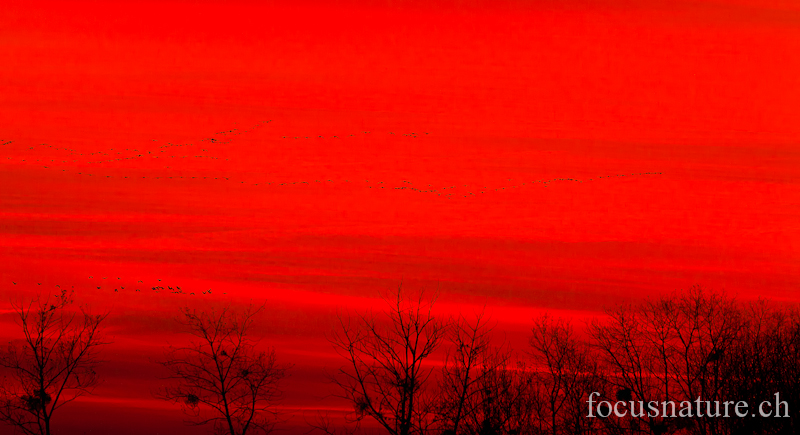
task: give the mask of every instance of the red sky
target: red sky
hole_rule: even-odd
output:
[[[285,362],[294,363],[284,403],[288,410],[338,406],[321,398],[324,369],[339,366],[324,338],[339,308],[370,308],[379,293],[399,286],[440,291],[443,313],[471,312],[486,304],[504,332],[524,339],[530,318],[545,311],[582,320],[613,303],[700,285],[750,298],[798,301],[800,221],[800,9],[791,1],[645,1],[233,2],[210,0],[199,2],[5,2],[0,14],[0,294],[7,300],[74,285],[78,301],[111,312],[108,358],[99,392],[60,417],[68,433],[175,433],[183,428],[179,410],[150,398],[158,372],[150,362],[175,332],[169,320],[179,305],[267,300],[260,330]],[[198,292],[212,288],[212,296],[157,295],[148,288],[161,284]]]

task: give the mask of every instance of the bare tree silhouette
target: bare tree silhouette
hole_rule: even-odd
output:
[[[392,435],[563,435],[684,434],[688,435],[797,434],[800,410],[800,310],[763,303],[742,304],[724,294],[693,287],[687,291],[609,308],[605,316],[594,319],[585,330],[577,330],[567,321],[546,316],[534,319],[528,357],[522,360],[496,340],[485,314],[468,321],[463,317],[438,323],[424,299],[408,300],[399,292],[387,299],[388,307],[381,317],[365,314],[340,319],[341,329],[332,342],[348,363],[335,378],[342,396],[355,407],[351,423],[370,417]],[[718,403],[744,401],[756,407],[765,400],[775,405],[783,418],[720,418]],[[324,418],[311,425],[330,435],[352,435],[353,428],[341,428]],[[439,348],[446,349],[440,372],[425,362]],[[605,401],[603,416],[597,407],[589,418],[588,396],[596,391],[595,405]],[[699,407],[702,399],[703,412],[684,415],[681,410],[687,401]],[[624,402],[625,416],[616,416],[616,402]],[[658,413],[651,414],[650,401],[658,404]],[[775,404],[778,392],[784,405]],[[676,403],[674,409],[663,402]]]
[[[597,365],[587,344],[578,338],[571,324],[563,320],[543,316],[535,320],[530,341],[531,353],[535,370],[534,379],[536,386],[535,413],[539,432],[551,435],[592,433],[597,421],[585,418],[585,399],[589,393],[601,389]]]
[[[77,312],[69,309],[73,302],[72,294],[63,289],[60,294],[51,297],[34,299],[27,303],[13,304],[17,324],[21,327],[23,338],[10,342],[6,350],[0,354],[0,365],[7,373],[0,388],[0,420],[25,434],[50,435],[53,415],[65,405],[83,395],[91,393],[99,381],[95,369],[99,363],[98,350],[105,343],[100,327],[107,314],[93,315],[81,307]]]
[[[744,434],[780,434],[797,433],[800,429],[798,409],[800,405],[800,391],[797,386],[800,381],[800,313],[795,309],[778,309],[764,301],[758,301],[743,307],[744,315],[747,325],[724,359],[722,371],[726,380],[722,393],[723,397],[746,401],[748,403],[775,402],[775,392],[780,393],[780,400],[786,402],[788,406],[785,410],[778,410],[783,417],[787,412],[793,418],[775,418],[733,419],[726,424],[727,431],[719,433]]]
[[[339,387],[338,395],[353,404],[354,412],[350,418],[351,422],[358,423],[367,417],[372,418],[391,435],[417,435],[426,433],[432,424],[434,410],[429,388],[433,368],[424,366],[426,361],[440,345],[445,333],[445,324],[434,317],[431,311],[434,301],[426,299],[424,294],[412,299],[406,296],[400,287],[397,292],[384,298],[388,308],[379,316],[369,313],[358,314],[353,317],[340,316],[340,329],[330,339],[336,350],[347,362],[332,378]]]
[[[614,392],[619,392],[636,400],[648,401],[655,400],[672,400],[680,397],[673,367],[677,357],[673,344],[674,332],[669,326],[673,322],[668,318],[675,314],[674,300],[666,298],[649,305],[642,314],[641,307],[624,304],[608,309],[604,319],[594,319],[589,327],[589,333],[592,337],[596,357],[602,365],[603,371],[610,375],[606,378],[609,399],[616,399]],[[640,420],[607,418],[605,422],[612,433],[657,433],[669,420],[646,415],[642,417],[649,429],[640,428]]]
[[[286,367],[278,364],[274,350],[260,351],[257,347],[258,343],[247,335],[256,315],[262,309],[251,306],[240,312],[228,308],[203,312],[183,308],[178,320],[185,331],[194,337],[190,344],[183,346],[170,346],[160,364],[166,368],[172,383],[156,393],[157,397],[182,405],[184,412],[193,417],[188,423],[195,425],[211,424],[217,434],[242,435],[257,433],[266,434],[273,430],[276,419],[274,406],[280,395],[279,382],[285,375]]]
[[[450,345],[441,372],[437,413],[439,431],[445,434],[464,435],[518,434],[524,432],[530,421],[529,399],[532,379],[523,362],[513,358],[512,353],[494,339],[486,313],[479,313],[472,323],[462,316],[452,323],[447,336]]]
[[[474,325],[462,317],[456,319],[449,329],[447,337],[454,348],[448,350],[442,370],[442,375],[440,381],[440,399],[437,409],[438,419],[444,433],[453,434],[460,434],[465,432],[462,426],[468,415],[477,413],[481,404],[480,389],[485,378],[494,367],[494,360],[489,367],[489,354],[492,350],[491,335],[491,329],[487,323],[485,313],[477,314]]]
[[[727,392],[742,379],[731,378],[731,359],[743,338],[750,334],[747,320],[734,300],[722,294],[710,292],[696,286],[686,292],[645,301],[635,306],[625,306],[610,310],[606,321],[595,321],[590,329],[601,360],[612,375],[607,379],[616,389],[629,391],[632,399],[646,403],[650,401],[692,401],[699,397],[706,401],[723,401]],[[659,434],[685,430],[700,434],[726,433],[725,427],[731,424],[730,420],[706,415],[692,418],[652,418],[646,415],[641,418],[619,420],[618,424],[625,423],[630,431]],[[645,422],[644,427],[633,427],[640,422]]]

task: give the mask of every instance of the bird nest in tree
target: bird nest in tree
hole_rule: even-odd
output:
[[[186,396],[185,403],[188,405],[192,407],[196,407],[199,403],[199,397],[193,394],[189,394]]]
[[[28,395],[23,395],[21,398],[27,408],[32,411],[44,409],[45,406],[51,402],[52,398],[46,391],[42,390],[35,390],[32,394]]]

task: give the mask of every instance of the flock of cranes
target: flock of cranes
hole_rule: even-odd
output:
[[[138,280],[134,285],[128,284],[126,289],[121,277],[117,277],[117,281],[115,284],[113,279],[110,280],[106,277],[102,277],[100,285],[92,284],[98,290],[106,289],[111,292],[117,293],[124,292],[140,292],[143,290],[149,290],[157,294],[164,292],[171,294],[193,296],[212,295],[212,288],[203,291],[195,290],[185,290],[178,286],[165,285],[161,284],[162,279],[158,279],[158,283],[150,284],[145,284],[142,280]],[[18,286],[21,282],[11,281],[12,286]],[[89,275],[88,280],[99,279]],[[37,282],[36,286],[42,286],[42,282]],[[61,289],[60,285],[56,283],[55,287]],[[227,292],[223,292],[222,295],[227,295]],[[74,291],[74,285],[70,288]]]
[[[51,145],[40,144],[49,150],[68,153],[60,158],[41,159],[20,158],[21,162],[43,163],[42,168],[47,170],[58,169],[65,173],[71,172],[76,175],[104,179],[204,180],[214,180],[242,185],[277,188],[290,186],[337,185],[366,188],[372,191],[393,191],[433,195],[443,199],[462,198],[473,198],[497,192],[528,187],[546,187],[559,183],[582,183],[622,177],[662,175],[662,172],[639,172],[601,175],[588,178],[560,177],[537,179],[518,180],[512,183],[492,186],[484,184],[454,184],[435,186],[429,183],[417,184],[409,180],[386,181],[322,178],[289,181],[241,179],[228,176],[179,175],[182,171],[172,166],[165,166],[165,173],[158,175],[124,175],[103,173],[100,167],[90,172],[85,169],[58,168],[58,164],[98,164],[150,158],[170,161],[185,159],[202,159],[221,160],[221,157],[214,156],[208,147],[203,147],[193,153],[188,151],[184,153],[174,151],[197,149],[198,145],[193,143],[177,144],[169,142],[152,149],[134,148],[114,149],[83,153],[75,149],[55,147]],[[271,122],[267,120],[258,123],[249,129],[233,129],[217,132],[213,136],[200,140],[214,145],[230,143],[235,136],[250,132]],[[389,135],[402,135],[414,139],[429,135],[429,132],[417,133],[402,133],[388,132]],[[280,136],[281,139],[299,140],[316,138],[313,136]],[[356,134],[333,135],[328,138],[352,137]],[[1,140],[3,145],[12,144],[12,140]],[[37,147],[33,146],[27,149],[35,151]],[[366,136],[372,131],[362,131]],[[326,138],[318,134],[317,138]],[[7,156],[7,160],[13,159]]]
[[[76,149],[57,147],[45,144],[28,147],[26,151],[37,151],[41,148],[50,153],[59,152],[62,158],[43,158],[19,157],[20,161],[27,164],[38,163],[46,170],[60,169],[63,173],[71,172],[75,175],[105,179],[210,180],[237,185],[264,186],[276,189],[291,187],[306,188],[316,186],[363,188],[373,191],[398,192],[432,195],[445,199],[456,198],[473,198],[507,190],[538,187],[546,187],[559,183],[587,183],[634,176],[659,176],[662,172],[641,172],[610,174],[581,179],[572,177],[557,177],[542,179],[517,180],[507,179],[508,183],[495,186],[458,183],[436,186],[430,183],[417,184],[410,180],[380,181],[367,179],[359,180],[348,178],[339,179],[320,177],[306,180],[282,181],[277,180],[265,181],[243,180],[228,176],[179,175],[180,170],[167,166],[172,174],[166,173],[159,175],[135,175],[131,172],[125,175],[102,173],[103,167],[98,167],[90,172],[85,169],[74,169],[70,164],[97,164],[119,162],[140,159],[185,159],[189,158],[221,160],[223,158],[212,155],[211,146],[230,144],[234,137],[255,130],[271,121],[263,121],[246,130],[232,129],[218,132],[199,142],[208,144],[198,149],[198,144],[190,143],[180,144],[168,143],[149,149],[141,148],[114,148],[91,152],[82,152]],[[147,286],[142,280],[124,285],[121,276],[113,280],[103,276],[98,283],[92,284],[97,289],[117,293],[149,291],[158,294],[162,293],[191,296],[212,295],[212,289],[202,290],[185,290],[178,286],[162,284],[161,279]],[[280,136],[280,139],[294,140],[309,139],[326,139],[325,135],[311,136]],[[388,135],[401,135],[415,139],[429,135],[429,133],[403,133],[387,132]],[[0,153],[15,141],[7,139],[0,139]],[[329,140],[355,136],[355,134],[328,136]],[[369,131],[363,131],[364,136],[373,133]],[[12,281],[12,285],[18,285],[18,281]],[[12,160],[7,154],[5,161]],[[89,276],[89,280],[95,280],[94,276]],[[187,150],[198,150],[193,153]]]

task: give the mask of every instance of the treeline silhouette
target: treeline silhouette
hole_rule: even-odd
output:
[[[338,397],[351,405],[343,422],[325,413],[305,416],[311,432],[340,435],[376,430],[393,435],[721,434],[800,434],[797,418],[800,404],[800,314],[795,308],[763,301],[743,303],[727,295],[694,287],[686,291],[613,307],[581,327],[547,315],[532,319],[528,346],[515,348],[504,341],[486,312],[454,317],[439,316],[434,309],[435,299],[423,293],[412,295],[401,288],[384,296],[385,306],[373,311],[340,314],[337,327],[328,338],[343,364],[331,377]],[[261,346],[251,327],[263,306],[250,305],[242,309],[227,307],[202,311],[183,308],[175,319],[191,339],[180,346],[167,346],[158,362],[166,374],[154,396],[174,403],[187,415],[189,424],[210,426],[214,433],[236,435],[271,433],[282,418],[276,407],[281,395],[281,382],[291,367],[280,363],[273,349]],[[96,371],[106,339],[102,328],[109,313],[93,314],[83,307],[75,308],[71,293],[65,292],[12,305],[21,336],[0,352],[3,381],[0,387],[0,421],[25,434],[52,434],[52,418],[64,405],[93,390],[99,380]],[[746,417],[714,415],[714,408],[703,408],[703,415],[667,417],[647,413],[647,402],[694,402],[747,402],[750,407]],[[763,401],[774,405],[776,392],[786,407],[771,410],[780,417],[749,416]],[[627,415],[620,417],[596,404],[626,402]],[[595,407],[591,418],[588,400],[593,392]],[[635,417],[629,413],[637,408],[646,410]]]

